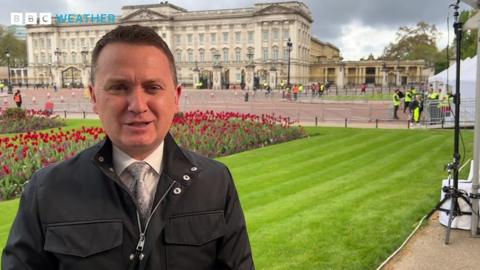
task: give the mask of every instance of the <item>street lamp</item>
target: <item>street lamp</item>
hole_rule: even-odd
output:
[[[13,94],[12,86],[11,84],[11,80],[10,75],[11,77],[10,70],[10,53],[8,49],[7,48],[5,55],[7,59],[7,68],[8,76],[7,89],[8,89],[7,93],[9,94]]]
[[[53,76],[52,71],[51,67],[52,69],[52,64],[50,63],[48,63],[49,69],[50,83],[51,84],[53,85]]]
[[[292,50],[292,43],[290,38],[289,38],[286,45],[287,45],[288,57],[288,63],[287,80],[287,87],[290,88],[290,54]]]

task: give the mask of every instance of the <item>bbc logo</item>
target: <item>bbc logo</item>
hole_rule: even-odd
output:
[[[11,13],[11,25],[34,25],[38,24],[43,25],[48,25],[52,24],[52,14],[50,13],[37,13],[29,12],[31,13],[25,12],[27,13]]]

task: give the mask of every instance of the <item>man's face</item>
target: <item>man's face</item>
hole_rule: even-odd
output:
[[[149,45],[138,45],[123,43],[112,43],[105,46],[98,57],[95,76],[95,82],[93,86],[89,86],[93,105],[93,110],[98,114],[106,133],[115,145],[134,158],[143,159],[151,153],[163,140],[171,125],[174,114],[178,111],[179,99],[182,87],[174,85],[170,65],[166,56],[160,49]]]

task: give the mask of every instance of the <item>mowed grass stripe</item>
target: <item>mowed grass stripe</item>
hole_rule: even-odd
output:
[[[291,149],[291,154],[285,156],[282,162],[275,160],[261,166],[257,166],[245,174],[239,174],[237,170],[232,170],[233,177],[242,177],[242,185],[246,186],[245,190],[241,189],[241,191],[250,192],[249,188],[259,190],[265,186],[269,187],[279,181],[283,181],[287,179],[295,179],[299,173],[314,170],[326,172],[329,171],[338,171],[337,167],[347,166],[351,163],[352,157],[357,158],[368,154],[372,150],[372,145],[377,144],[383,144],[393,139],[387,136],[374,138],[370,144],[364,143],[364,138],[360,138],[362,143],[352,143],[351,147],[338,148],[338,146],[331,146],[330,148],[317,151],[318,155],[304,157],[300,154],[295,153],[295,148]],[[316,152],[317,144],[321,150],[321,142],[315,138],[311,138],[312,142],[308,152]],[[401,135],[396,135],[395,139],[402,140]]]
[[[314,160],[308,159],[291,168],[286,172],[280,175],[270,178],[264,178],[269,180],[254,185],[255,190],[242,197],[249,203],[245,207],[252,209],[259,207],[268,207],[267,204],[288,195],[291,195],[314,186],[330,186],[333,193],[341,183],[345,182],[344,178],[348,175],[352,175],[357,170],[362,170],[363,166],[371,165],[368,156],[377,155],[373,152],[383,151],[386,148],[378,149],[367,145],[358,148],[353,151],[348,151],[339,157],[330,159],[331,167],[324,163],[327,169],[321,170],[318,167],[318,163]],[[409,138],[396,139],[388,145],[384,146],[393,149]],[[357,167],[348,170],[343,168],[354,163]],[[271,185],[263,186],[264,183],[271,183]],[[383,162],[380,160],[376,160],[378,164]],[[417,140],[416,144],[421,143],[421,140]],[[362,176],[354,175],[357,178]]]
[[[282,235],[288,235],[289,241],[281,244],[286,254],[279,254],[278,249],[268,249],[262,258],[268,258],[269,264],[277,266],[269,269],[366,269],[373,268],[373,265],[385,252],[378,248],[385,241],[384,236],[386,231],[389,238],[394,231],[387,231],[378,230],[378,226],[369,229],[365,223],[372,222],[381,224],[386,216],[382,209],[382,200],[378,200],[374,195],[379,194],[387,189],[395,193],[398,187],[394,189],[387,187],[393,182],[399,182],[404,179],[399,171],[389,177],[381,178],[368,186],[357,187],[348,192],[342,192],[342,196],[322,199],[320,204],[308,204],[312,207],[300,212],[296,211],[290,218],[281,218],[271,224],[265,224],[266,229],[263,234],[252,233],[258,242],[262,242],[266,245],[271,245],[279,235],[271,232],[282,231]],[[435,139],[424,145],[429,148],[438,144]],[[428,164],[429,158],[425,157],[418,162]],[[323,234],[333,230],[335,234],[326,236]],[[405,237],[397,232],[399,241]],[[359,215],[352,215],[352,210],[358,211]],[[291,201],[280,203],[290,205]],[[376,256],[372,256],[371,252],[377,252]],[[380,173],[384,169],[380,169],[375,172]],[[272,259],[279,260],[272,264]],[[416,207],[414,203],[408,207]],[[391,168],[394,164],[386,166]],[[392,243],[387,243],[390,248]],[[339,268],[339,264],[345,266]]]
[[[252,163],[232,170],[233,175],[239,174],[243,176],[242,173],[246,173],[247,177],[242,180],[246,184],[251,178],[262,177],[262,174],[268,174],[273,172],[284,171],[295,173],[295,167],[299,166],[298,161],[303,162],[309,160],[314,160],[319,165],[326,161],[331,161],[332,158],[339,160],[344,157],[343,155],[360,148],[364,149],[367,145],[362,142],[369,139],[370,135],[360,133],[361,136],[357,135],[343,138],[329,140],[325,143],[323,138],[315,137],[300,140],[307,142],[304,146],[298,145],[293,142],[287,146],[278,147],[272,146],[270,150],[263,151],[269,154],[263,156],[264,161]],[[349,140],[351,148],[338,148],[338,146],[347,142]],[[380,140],[385,141],[387,138],[378,137],[370,143],[374,143]],[[350,143],[352,142],[360,142],[358,143]],[[251,172],[257,172],[254,174]]]
[[[266,201],[257,201],[252,208],[245,206],[248,210],[254,212],[248,217],[255,219],[254,225],[251,229],[254,233],[257,228],[269,229],[271,226],[261,227],[267,223],[274,222],[279,218],[283,220],[288,218],[292,215],[310,207],[312,202],[321,197],[324,200],[335,198],[349,190],[367,190],[363,185],[368,184],[371,180],[368,176],[372,172],[361,166],[353,171],[341,171],[342,177],[338,177],[334,176],[325,181],[304,181],[312,178],[312,176],[318,174],[316,171],[306,175],[296,176],[298,177],[291,181],[299,182],[285,188],[279,188],[273,184],[271,188],[276,190],[276,192],[266,193],[264,197]],[[378,160],[370,164],[372,167],[377,165],[384,164],[384,160]],[[415,143],[410,145],[408,150],[424,142],[419,140]],[[382,150],[370,148],[370,152],[377,152]],[[391,148],[395,147],[396,142],[388,145]],[[368,159],[362,158],[362,162],[368,162]],[[359,156],[351,160],[353,161],[359,159]],[[364,155],[369,154],[366,151]],[[248,200],[248,196],[244,199]]]
[[[220,158],[225,162],[238,164],[235,169],[237,173],[250,172],[258,167],[260,167],[264,164],[280,164],[292,158],[292,154],[300,156],[311,155],[324,148],[328,148],[334,145],[338,145],[338,139],[346,142],[351,139],[345,136],[340,136],[329,135],[325,136],[318,136],[301,139],[286,143],[277,144],[267,147],[240,153],[236,155],[229,156]],[[257,163],[253,163],[247,158],[243,158],[245,154],[249,156],[255,155],[257,159]],[[352,136],[353,138],[358,137],[363,137],[367,139],[368,134],[359,133]],[[322,143],[317,145],[318,148],[312,148],[312,143]],[[288,147],[284,147],[287,143]]]

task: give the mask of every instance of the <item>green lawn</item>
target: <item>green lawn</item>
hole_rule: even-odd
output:
[[[230,167],[238,188],[246,217],[257,269],[374,269],[400,245],[416,224],[438,201],[442,178],[446,176],[442,166],[451,160],[452,142],[452,131],[434,130],[399,130],[332,128],[306,128],[311,137],[295,141],[233,155],[219,159]],[[4,246],[6,238],[18,201],[0,202],[0,246]],[[469,158],[471,154],[473,131],[463,131]]]

